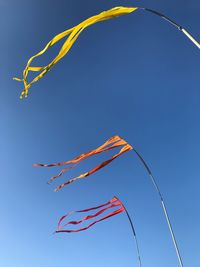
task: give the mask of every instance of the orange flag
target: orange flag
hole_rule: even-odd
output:
[[[103,144],[97,148],[90,151],[82,154],[68,161],[64,162],[49,164],[33,164],[33,166],[40,167],[48,167],[63,166],[67,165],[67,167],[61,170],[59,174],[50,178],[49,182],[50,182],[64,174],[67,171],[73,168],[82,161],[91,156],[108,151],[117,147],[121,147],[120,151],[110,158],[96,166],[87,172],[83,173],[78,176],[71,179],[64,183],[63,183],[54,190],[57,191],[65,186],[79,179],[85,178],[86,177],[94,173],[100,169],[107,165],[122,154],[129,151],[133,149],[131,145],[129,144],[123,139],[118,136],[113,136]]]

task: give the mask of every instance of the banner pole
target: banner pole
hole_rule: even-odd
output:
[[[131,227],[135,242],[136,246],[137,254],[139,265],[139,267],[142,267],[142,265],[140,253],[138,241],[135,229],[133,223],[129,214],[126,208],[122,202],[115,196],[122,204],[123,207],[125,211],[129,221]]]
[[[170,232],[175,249],[176,253],[180,266],[181,267],[183,267],[183,262],[180,253],[179,249],[175,236],[171,222],[167,210],[163,197],[156,181],[150,169],[145,161],[139,153],[133,148],[134,151],[139,158],[142,163],[147,171],[156,190],[160,198],[162,207]]]

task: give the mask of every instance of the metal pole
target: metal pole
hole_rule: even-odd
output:
[[[134,238],[136,246],[137,253],[139,265],[139,267],[142,267],[140,252],[137,238],[135,228],[134,230],[134,226],[130,216],[126,208],[120,200],[115,196],[122,204],[122,206],[123,206],[129,221],[129,223],[130,223]]]
[[[137,155],[143,164],[148,173],[155,188],[160,198],[162,207],[164,212],[167,223],[169,228],[173,243],[175,248],[176,254],[177,255],[180,266],[183,267],[183,263],[178,246],[173,229],[170,220],[163,197],[156,181],[150,169],[147,164],[139,153],[133,148],[134,151]]]
[[[162,18],[167,21],[174,26],[189,38],[190,41],[200,49],[200,43],[185,29],[180,25],[176,23],[176,22],[172,20],[168,17],[161,13],[157,11],[147,8],[140,7],[139,9],[147,11],[152,13],[156,15],[161,17]]]

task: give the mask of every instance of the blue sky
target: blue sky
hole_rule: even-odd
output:
[[[134,6],[144,6],[161,11],[188,29],[196,38],[200,40],[199,23],[200,2],[194,1],[129,1],[79,1],[48,1],[0,0],[1,15],[0,24],[2,35],[0,46],[2,53],[0,110],[1,114],[1,173],[0,210],[2,217],[0,224],[0,265],[6,267],[53,267],[62,265],[80,267],[107,267],[136,266],[137,262],[133,240],[126,216],[122,214],[95,226],[89,230],[78,234],[64,235],[51,235],[60,216],[71,210],[76,210],[104,203],[114,195],[118,196],[127,207],[136,227],[143,262],[143,266],[177,267],[178,263],[157,195],[144,169],[133,152],[127,153],[107,167],[85,180],[76,182],[57,193],[52,192],[56,184],[49,186],[45,183],[51,175],[57,173],[60,169],[33,168],[32,163],[41,162],[48,163],[68,160],[77,155],[96,147],[115,134],[122,136],[136,148],[150,165],[165,198],[185,265],[196,267],[200,266],[199,249],[200,224],[199,203],[199,167],[200,135],[199,51],[188,39],[169,24],[152,15],[141,11],[91,26],[82,33],[68,55],[59,62],[51,72],[31,88],[29,97],[23,101],[19,99],[21,84],[12,80],[13,76],[20,76],[29,57],[39,51],[54,35],[76,24],[90,16],[112,7],[121,5]],[[63,176],[62,181],[90,168],[113,153],[109,153],[106,157],[100,155],[83,162],[80,167]],[[60,48],[59,44],[34,63],[48,62]]]

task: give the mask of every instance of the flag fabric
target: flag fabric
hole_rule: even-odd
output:
[[[68,161],[64,162],[48,164],[40,164],[42,163],[33,164],[33,166],[38,167],[48,167],[63,166],[67,165],[67,167],[61,170],[59,174],[54,176],[50,178],[49,183],[50,183],[55,179],[61,176],[67,171],[75,167],[81,162],[87,158],[97,154],[103,153],[112,149],[119,147],[121,147],[120,151],[112,156],[112,157],[96,166],[87,172],[83,173],[78,176],[71,179],[64,183],[63,183],[56,188],[55,191],[59,190],[65,186],[79,179],[81,179],[87,177],[92,174],[104,167],[110,163],[115,159],[124,153],[129,151],[133,149],[131,145],[126,142],[125,140],[120,137],[116,135],[112,137],[100,146],[97,148],[82,154]]]
[[[100,13],[87,19],[75,26],[57,35],[51,40],[47,44],[40,52],[33,56],[29,59],[25,68],[23,72],[23,78],[14,78],[14,80],[24,83],[24,88],[21,94],[20,98],[27,97],[29,89],[31,85],[41,79],[47,72],[51,70],[52,67],[66,55],[80,34],[84,29],[93,24],[98,22],[116,17],[122,15],[130,13],[138,8],[132,7],[116,7]],[[32,61],[46,52],[48,49],[59,41],[68,36],[68,37],[61,48],[58,54],[48,65],[44,66],[31,66]],[[39,74],[30,82],[27,81],[27,76],[30,71],[33,72],[39,72]]]
[[[83,231],[88,229],[97,223],[100,222],[125,211],[125,209],[123,205],[119,199],[115,197],[114,196],[111,200],[106,203],[99,206],[77,211],[72,211],[61,217],[58,222],[58,229],[54,232],[59,233],[63,233],[63,232],[67,233],[71,233]],[[88,214],[79,220],[75,221],[76,220],[65,222],[67,218],[75,213],[79,213]],[[90,223],[86,226],[76,229],[71,229],[65,228],[71,225],[80,225],[84,222],[96,218],[94,219],[97,219]],[[87,213],[91,211],[95,211],[95,213],[91,214]],[[106,211],[111,210],[108,214],[104,215]]]
[[[75,26],[60,33],[47,43],[45,47],[39,52],[28,60],[27,64],[23,72],[22,78],[12,78],[17,81],[23,82],[24,88],[21,94],[20,98],[27,97],[31,85],[38,81],[54,67],[68,52],[76,40],[83,30],[89,26],[98,22],[106,20],[123,15],[131,13],[137,10],[143,10],[151,13],[160,17],[168,22],[174,26],[183,33],[200,49],[200,43],[196,41],[192,35],[186,30],[168,17],[154,10],[146,8],[136,7],[128,7],[118,6],[120,7],[115,7],[100,13],[91,17],[87,19]],[[49,48],[64,38],[68,38],[65,41],[56,57],[46,66],[31,66],[33,60],[38,57],[45,53]],[[35,72],[40,74],[35,76],[32,81],[28,82],[27,79],[29,72]]]

